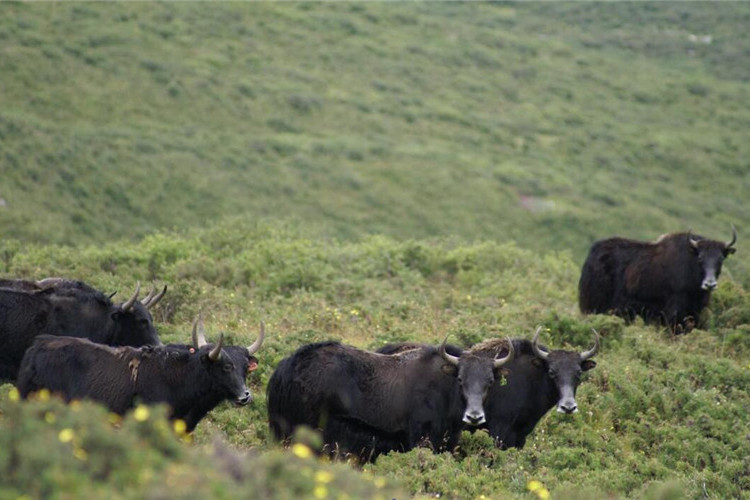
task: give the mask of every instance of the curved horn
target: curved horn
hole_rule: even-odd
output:
[[[163,297],[166,294],[167,290],[167,285],[164,285],[163,290],[151,298],[151,300],[146,303],[144,303],[144,306],[149,309],[156,305]]]
[[[117,294],[117,290],[116,290],[112,292],[107,296],[110,300]]]
[[[548,359],[549,353],[545,352],[539,348],[538,344],[538,340],[539,336],[542,326],[539,326],[536,331],[532,341],[532,349],[535,355],[541,359],[546,360]]]
[[[196,349],[200,349],[202,347],[207,344],[204,331],[204,327],[202,317],[202,313],[193,321],[192,336],[193,344]]]
[[[222,347],[223,343],[223,333],[219,336],[219,340],[213,349],[209,352],[208,357],[210,361],[214,362],[219,360],[221,356]]]
[[[735,243],[737,239],[737,235],[735,226],[733,224],[731,225],[732,229],[732,237],[731,241],[725,244],[725,248],[729,248],[732,247]]]
[[[439,353],[445,360],[454,365],[458,366],[459,362],[459,358],[448,353],[447,353],[445,348],[448,336],[447,335],[442,343],[439,348]]]
[[[263,321],[261,321],[260,326],[260,332],[259,336],[255,342],[247,348],[249,355],[253,355],[261,346],[264,339],[265,333],[265,326]]]
[[[698,247],[698,241],[693,239],[692,236],[692,229],[693,228],[689,229],[687,235],[687,239],[689,243],[693,248],[697,249]]]
[[[152,284],[152,287],[147,296],[140,300],[141,304],[142,304],[147,307],[147,305],[149,302],[153,297],[155,293],[155,289]]]
[[[122,311],[126,312],[130,310],[133,306],[136,300],[140,291],[140,283],[138,280],[136,287],[135,292],[132,297],[122,304],[121,309]]]
[[[594,335],[594,345],[591,349],[580,354],[581,360],[586,360],[594,356],[598,352],[599,346],[600,337],[597,331],[592,327],[592,331]]]
[[[509,348],[508,354],[504,357],[499,359],[495,358],[493,365],[493,368],[497,369],[501,367],[505,364],[513,359],[514,355],[514,350],[513,343],[509,337],[507,340]]]

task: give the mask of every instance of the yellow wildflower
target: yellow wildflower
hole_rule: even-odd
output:
[[[56,420],[56,416],[51,412],[46,412],[44,416],[45,421],[49,424],[53,424]]]
[[[74,437],[74,433],[73,429],[68,428],[64,428],[66,429],[63,429],[59,432],[58,437],[61,442],[66,443],[72,441]]]
[[[320,470],[315,473],[315,474],[314,478],[316,482],[323,483],[328,483],[332,481],[333,477],[332,473],[328,471]]]
[[[321,484],[317,484],[313,490],[313,494],[315,498],[320,499],[326,498],[328,494],[327,488],[323,485]]]
[[[535,492],[545,487],[543,485],[540,481],[536,480],[530,480],[527,484],[527,489],[532,492]]]
[[[549,500],[550,496],[549,492],[546,488],[542,487],[541,489],[536,492],[536,493],[540,500]]]
[[[150,413],[147,407],[143,405],[139,405],[135,410],[134,413],[134,417],[136,421],[142,422],[148,420]]]
[[[175,432],[179,435],[181,435],[185,434],[187,430],[187,426],[185,421],[181,419],[176,419],[173,423],[173,427]]]
[[[47,389],[41,389],[41,390],[37,392],[37,399],[40,401],[45,402],[49,400],[50,396],[50,391]]]
[[[297,457],[302,458],[308,458],[312,456],[312,450],[305,445],[300,443],[297,443],[292,446],[292,451]]]
[[[8,396],[11,401],[15,402],[19,401],[20,397],[20,394],[18,390],[14,387],[9,391]]]

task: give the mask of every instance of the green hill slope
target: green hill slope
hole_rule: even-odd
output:
[[[604,316],[580,317],[575,306],[577,268],[569,252],[538,254],[509,243],[410,240],[401,242],[382,236],[351,243],[307,237],[297,229],[266,225],[226,224],[188,236],[156,234],[139,243],[81,247],[32,247],[6,253],[1,275],[46,276],[52,274],[79,277],[99,287],[126,295],[136,279],[169,283],[170,290],[154,312],[164,342],[189,342],[190,323],[202,310],[209,339],[223,332],[229,343],[248,345],[257,335],[259,320],[266,321],[268,337],[258,356],[262,365],[248,379],[256,400],[248,407],[220,406],[197,426],[194,446],[170,444],[163,422],[141,427],[132,419],[121,429],[102,429],[105,412],[81,412],[37,404],[18,410],[8,399],[9,386],[0,389],[0,469],[5,479],[0,491],[42,497],[58,491],[98,494],[113,484],[125,484],[123,499],[157,495],[170,483],[173,496],[188,498],[197,491],[213,491],[218,498],[257,498],[258,490],[273,498],[316,497],[313,471],[319,467],[336,474],[336,481],[327,486],[331,498],[381,498],[369,482],[373,474],[411,494],[459,498],[528,498],[529,481],[539,481],[557,498],[697,498],[747,498],[750,488],[747,409],[750,404],[750,296],[736,283],[723,279],[706,314],[707,329],[675,338],[665,331]],[[581,412],[566,418],[552,411],[542,419],[523,450],[498,451],[485,433],[464,434],[457,452],[434,455],[426,448],[384,456],[357,474],[314,461],[301,464],[288,451],[285,458],[268,434],[264,390],[277,362],[305,343],[333,338],[368,349],[401,339],[436,343],[449,334],[451,341],[463,346],[494,337],[530,337],[536,325],[545,325],[544,343],[555,348],[588,349],[593,326],[603,334],[596,369],[587,372],[576,396]],[[215,461],[212,450],[216,435],[249,456]],[[54,438],[65,427],[82,436],[72,449]],[[82,448],[92,459],[85,463],[74,453]]]
[[[233,215],[293,218],[343,238],[381,232],[399,238],[444,235],[514,240],[531,249],[571,249],[579,260],[592,240],[614,234],[645,238],[688,227],[716,238],[728,238],[730,221],[744,234],[750,166],[745,131],[750,123],[747,25],[750,7],[742,3],[584,4],[285,4],[5,4],[0,7],[0,199],[0,233],[26,241],[72,243],[139,237],[158,229],[201,225]],[[735,270],[746,281],[750,267],[740,252]]]

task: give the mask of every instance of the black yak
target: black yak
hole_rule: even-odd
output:
[[[618,238],[612,238],[599,241],[593,245],[583,266],[579,284],[579,306],[582,313],[613,313],[630,321],[640,315],[647,323],[659,323],[668,326],[676,333],[687,332],[698,323],[700,313],[708,304],[711,292],[716,287],[724,258],[735,252],[736,232],[733,226],[732,239],[727,243],[708,239],[688,232],[665,235],[654,242],[644,242]]]
[[[391,451],[406,451],[425,441],[436,450],[449,450],[455,447],[464,423],[479,425],[485,420],[482,403],[488,387],[500,376],[501,367],[513,357],[512,351],[499,358],[480,358],[468,353],[459,357],[447,354],[444,343],[438,348],[415,349],[392,355],[374,353],[333,342],[323,342],[304,346],[280,362],[269,381],[267,392],[270,429],[278,440],[289,439],[297,427],[302,425],[321,430],[324,442],[329,451],[346,455],[351,454],[362,460],[374,460],[379,454]]]

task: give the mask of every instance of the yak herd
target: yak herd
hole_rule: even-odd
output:
[[[322,452],[370,461],[381,454],[426,445],[437,451],[454,449],[463,430],[486,429],[500,448],[521,447],[542,416],[553,407],[565,415],[578,411],[575,396],[581,374],[597,365],[593,359],[600,346],[599,334],[593,330],[593,345],[583,352],[549,349],[539,343],[540,326],[531,339],[491,339],[465,349],[443,342],[438,346],[415,343],[388,344],[374,353],[332,341],[304,345],[278,364],[267,385],[268,426],[276,439],[287,443],[301,425],[319,430],[324,441]],[[171,418],[184,420],[190,432],[206,414],[225,399],[242,406],[253,401],[245,379],[259,364],[255,355],[264,340],[265,328],[262,322],[257,340],[250,347],[225,345],[222,334],[214,345],[207,342],[201,317],[193,323],[191,344],[161,344],[149,310],[165,296],[167,286],[139,300],[140,286],[122,303],[82,282],[57,277],[40,280],[0,279],[0,381],[15,382],[22,397],[45,388],[69,400],[87,398],[100,402],[121,415],[137,404],[167,403]],[[696,326],[720,274],[723,260],[735,251],[736,229],[728,242],[713,241],[688,232],[664,235],[652,243],[612,237],[592,244],[579,280],[579,306],[582,313],[616,314],[630,321],[640,316],[645,322],[666,325],[673,333],[686,333]]]

